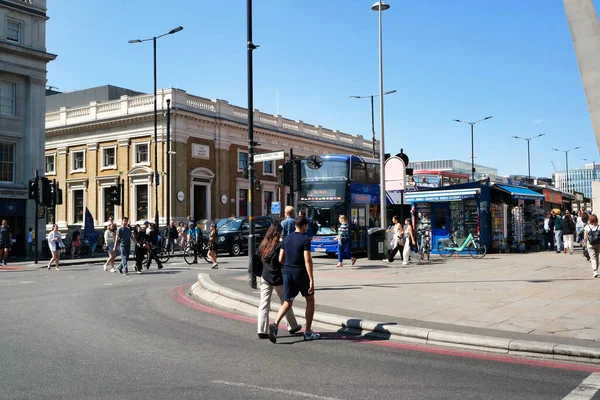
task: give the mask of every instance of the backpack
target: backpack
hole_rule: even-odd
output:
[[[592,245],[596,245],[600,244],[600,229],[597,225],[595,230],[593,230],[590,225],[590,228],[588,234],[588,242]]]

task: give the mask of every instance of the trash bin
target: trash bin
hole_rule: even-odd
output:
[[[43,258],[49,258],[51,257],[50,248],[49,250],[48,240],[43,240],[42,243],[42,249],[41,253]]]
[[[386,230],[378,227],[368,229],[367,244],[367,258],[370,260],[383,260],[386,256]]]

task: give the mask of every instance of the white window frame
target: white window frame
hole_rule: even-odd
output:
[[[150,141],[146,141],[142,142],[134,142],[132,148],[133,154],[132,156],[133,166],[150,166],[151,164],[151,154]],[[139,163],[137,161],[137,155],[138,147],[142,145],[146,145],[148,149],[148,158],[147,162],[143,162]]]
[[[45,175],[47,176],[52,175],[56,175],[56,153],[51,153],[53,154],[45,154],[44,166],[45,170]],[[48,171],[47,168],[47,158],[49,158],[50,156],[53,160],[53,169],[52,171]]]
[[[12,180],[8,181],[5,181],[0,179],[0,183],[15,183],[16,181],[16,170],[17,150],[17,144],[14,142],[2,141],[4,142],[0,142],[0,144],[4,145],[11,146],[13,147],[13,151],[12,170]]]
[[[266,176],[275,176],[276,164],[277,163],[273,160],[269,161],[264,161],[263,164],[263,175]],[[267,163],[270,163],[272,166],[272,172],[270,173],[265,171],[265,167]]]
[[[243,172],[245,168],[241,168],[240,165],[240,153],[246,154],[246,167],[247,169],[248,161],[248,153],[247,151],[243,151],[239,149],[237,151],[237,157],[236,161],[237,165],[237,171],[239,172]],[[237,195],[236,196],[237,198]]]
[[[6,30],[5,34],[6,40],[12,43],[14,43],[21,44],[22,38],[22,27],[23,25],[21,21],[10,18],[6,18]],[[15,24],[18,26],[17,39],[10,38],[8,33],[9,29],[9,24],[11,23]]]
[[[113,145],[111,146],[105,146],[101,147],[101,163],[100,170],[102,171],[104,170],[117,169],[117,145]],[[114,159],[113,164],[109,165],[105,165],[105,158],[106,150],[107,150],[110,149],[114,150]]]
[[[105,190],[109,190],[113,186],[119,186],[119,182],[111,181],[109,182],[104,182],[99,185],[99,190],[100,194],[99,199],[99,209],[100,219],[103,223],[103,225],[107,223],[109,215],[105,215]],[[112,214],[114,218],[114,221],[117,221],[119,216],[117,215],[119,210],[119,206],[113,204],[113,210]]]
[[[147,179],[143,179],[141,180],[134,180],[132,183],[132,203],[134,216],[134,220],[137,224],[144,221],[139,219],[137,208],[138,192],[138,186],[146,186],[148,191],[148,207],[147,217],[150,221],[153,212],[152,207],[152,190],[150,181]]]
[[[2,113],[2,108],[0,104],[0,115],[9,116],[13,116],[13,117],[17,115],[17,84],[16,82],[6,81],[0,81],[0,84],[5,85],[10,85],[12,88],[12,112],[7,113],[3,112]],[[1,89],[1,85],[0,87],[0,99],[4,96],[3,92]]]
[[[85,185],[79,185],[70,187],[69,193],[69,197],[70,209],[69,216],[70,224],[73,225],[80,223],[75,219],[75,200],[74,191],[83,191],[83,221],[80,222],[81,225],[83,225],[85,220],[85,210],[87,206],[87,191]]]
[[[86,171],[86,153],[85,149],[80,149],[76,150],[71,150],[70,153],[70,173],[85,173]],[[83,153],[83,167],[78,169],[75,168],[75,154],[77,153]]]

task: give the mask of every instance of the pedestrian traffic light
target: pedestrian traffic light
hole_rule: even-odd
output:
[[[288,160],[282,164],[283,165],[278,166],[279,177],[278,178],[280,184],[287,186],[289,186],[291,181],[291,164]]]
[[[38,185],[37,178],[34,178],[29,180],[28,187],[28,197],[29,199],[33,199],[37,201],[38,197]]]
[[[41,189],[40,192],[40,197],[39,202],[41,206],[50,207],[54,206],[54,197],[52,189],[52,185],[49,179],[45,177],[41,177],[39,180],[39,185]]]
[[[111,204],[116,205],[120,205],[120,188],[118,185],[114,185],[109,187],[109,197]]]

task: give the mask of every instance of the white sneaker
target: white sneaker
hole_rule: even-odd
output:
[[[594,271],[593,276],[594,278],[598,278],[600,275],[598,272],[599,271]]]
[[[103,266],[104,270],[104,271],[108,271],[108,266],[106,264]]]
[[[115,268],[111,268],[110,272],[115,273],[116,273],[116,269]]]
[[[320,334],[317,333],[313,331],[309,333],[304,332],[306,333],[303,334],[305,342],[306,341],[313,340],[317,340],[321,338]]]

